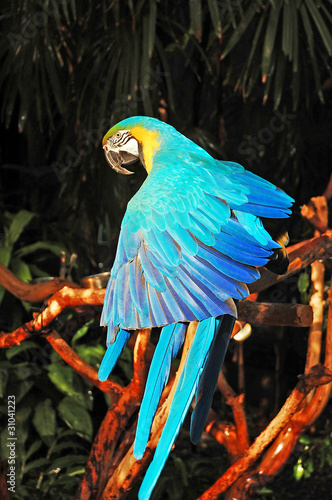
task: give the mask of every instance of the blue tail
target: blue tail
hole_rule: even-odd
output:
[[[172,361],[177,354],[183,343],[187,325],[183,323],[178,323],[163,327],[153,358],[150,368],[143,399],[141,404],[137,427],[134,448],[134,454],[137,459],[141,459],[145,451],[147,443],[149,438],[152,422],[158,406],[162,392],[167,382],[169,375]]]
[[[128,331],[120,329],[113,343],[109,345],[101,363],[98,374],[99,381],[105,381],[108,377],[113,369],[117,361],[128,341],[130,334]]]
[[[219,326],[222,322],[222,319],[209,318],[199,322],[197,328],[193,342],[184,364],[172,402],[167,420],[155,452],[154,458],[149,467],[143,480],[139,493],[139,500],[148,500],[157,481],[170,452],[196,391],[201,387],[200,381],[202,376],[207,383],[207,376],[211,371],[213,360],[209,353],[215,338],[215,333],[219,331]],[[203,398],[203,403],[206,403],[212,399],[212,395],[207,398]],[[227,346],[229,342],[224,340],[222,345]],[[201,428],[201,419],[198,419],[200,424],[197,428]],[[200,403],[204,408],[206,414],[205,404]],[[204,374],[206,365],[208,371]],[[195,431],[195,435],[200,431]]]
[[[209,410],[212,404],[213,396],[217,385],[219,373],[223,364],[225,356],[235,321],[234,317],[229,315],[225,315],[219,318],[219,326],[217,321],[217,330],[205,365],[201,376],[196,394],[196,404],[191,419],[190,434],[191,440],[195,445],[199,440],[204,429]]]

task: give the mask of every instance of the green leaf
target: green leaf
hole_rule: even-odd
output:
[[[20,236],[22,232],[25,228],[36,215],[34,213],[24,210],[20,210],[14,217],[7,232],[6,237],[6,246],[13,246]]]
[[[34,469],[41,469],[49,465],[50,461],[46,458],[39,458],[32,461],[27,464],[26,465],[23,471],[23,474],[25,474],[30,471]]]
[[[0,263],[1,263],[6,267],[8,268],[10,261],[12,251],[12,247],[10,246],[0,246]]]
[[[156,28],[157,6],[157,1],[155,0],[150,0],[149,4],[150,8],[149,18],[149,22],[148,31],[149,29],[148,38],[148,50],[149,58],[151,58],[153,53],[155,37]]]
[[[12,247],[0,246],[0,261],[4,266],[8,268],[9,266],[12,251]],[[0,306],[3,299],[6,289],[2,286],[4,285],[0,285]]]
[[[244,14],[238,27],[233,33],[230,38],[222,54],[222,58],[225,58],[229,53],[242,38],[244,33],[251,24],[252,21],[257,12],[256,7],[252,2]]]
[[[306,293],[309,287],[310,283],[310,278],[308,273],[306,272],[302,272],[299,277],[298,280],[297,284],[299,292],[302,293]]]
[[[0,398],[3,398],[6,390],[7,383],[9,376],[8,371],[3,369],[0,369]]]
[[[33,349],[37,349],[41,352],[41,348],[40,345],[35,342],[27,340],[26,340],[19,345],[15,345],[6,351],[6,356],[8,360],[12,359],[15,356],[27,350]]]
[[[189,486],[188,476],[188,472],[184,462],[182,459],[176,456],[173,456],[173,459],[175,467],[178,470],[181,477],[181,481],[184,486]]]
[[[273,51],[275,50],[275,43],[278,24],[279,20],[280,9],[281,1],[275,7],[270,8],[269,18],[268,21],[264,41],[262,53],[262,67],[261,71],[262,75],[262,81],[265,81],[270,68]]]
[[[292,55],[291,60],[292,58],[293,68],[293,73],[297,73],[299,70],[299,41],[300,39],[298,17],[298,11],[294,3],[295,2],[290,2],[290,4],[292,11],[292,30],[293,34],[292,36],[293,40]]]
[[[303,462],[299,459],[296,465],[294,466],[293,470],[295,479],[298,481],[303,477],[304,473],[304,469],[302,463]]]
[[[50,456],[52,457],[53,455],[58,454],[60,453],[62,457],[64,454],[64,450],[68,450],[67,449],[72,451],[78,449],[83,450],[81,451],[86,451],[86,447],[76,441],[68,441],[68,440],[61,443],[59,443],[52,447]],[[76,438],[76,433],[75,436]]]
[[[25,461],[27,462],[32,455],[37,451],[39,450],[42,445],[43,444],[41,440],[37,440],[33,442],[29,448],[25,456]]]
[[[92,319],[89,321],[78,330],[77,331],[73,337],[71,343],[72,346],[74,347],[77,343],[78,340],[85,336],[88,331],[89,331],[89,327],[94,323],[94,319]]]
[[[14,395],[15,393],[16,403],[19,403],[27,393],[31,390],[35,383],[35,382],[36,381],[23,378],[23,380],[18,383],[12,385],[12,391]],[[22,368],[15,367],[15,369],[19,371],[20,372],[22,372]],[[30,374],[30,369],[29,372]]]
[[[201,0],[189,0],[190,22],[190,29],[199,42],[201,42],[202,30],[202,11]]]
[[[86,463],[88,456],[88,452],[86,455],[70,454],[65,455],[67,456],[60,457],[55,459],[52,463],[48,470],[46,470],[47,475],[48,474],[52,474],[51,473],[58,469],[64,469],[68,467],[71,467],[76,466],[79,464],[86,464]]]
[[[54,363],[47,366],[48,373],[48,377],[57,388],[61,392],[68,395],[74,395],[81,396],[83,392],[83,388],[81,380],[77,373],[70,367],[65,365],[61,363]]]
[[[300,11],[303,23],[307,38],[309,50],[309,54],[311,59],[312,65],[315,84],[318,95],[322,103],[324,103],[324,97],[322,92],[320,80],[320,76],[317,59],[315,51],[315,45],[314,34],[308,13],[304,4],[301,4]]]
[[[283,6],[283,14],[282,37],[282,49],[285,55],[291,60],[293,55],[293,26],[294,20],[293,16],[294,12],[290,3],[285,2]],[[296,16],[297,18],[297,13]]]
[[[90,415],[86,409],[82,406],[78,404],[73,399],[68,396],[62,399],[58,406],[58,411],[60,416],[64,421],[70,429],[72,429],[76,431],[78,435],[90,441],[92,440],[93,430],[92,422]]]
[[[313,0],[305,0],[305,2],[318,31],[321,37],[326,49],[329,56],[332,56],[332,37],[330,33],[331,25],[329,28],[326,24],[317,6],[317,2]]]
[[[39,250],[48,250],[55,254],[56,255],[60,255],[61,252],[66,250],[65,249],[63,245],[51,242],[44,241],[40,241],[26,246],[22,248],[21,248],[15,252],[15,256],[20,258],[27,255],[35,252]]]
[[[299,441],[301,444],[310,445],[312,444],[312,438],[311,438],[308,436],[304,434],[305,435],[302,435],[299,439]]]
[[[95,366],[100,363],[105,353],[105,349],[100,345],[93,346],[85,345],[80,345],[75,348],[75,350],[80,357],[85,361],[92,366]]]
[[[68,476],[72,476],[81,475],[85,473],[85,467],[80,466],[82,467],[77,466],[79,467],[75,467],[67,471]]]
[[[120,357],[118,362],[118,366],[121,368],[128,379],[129,380],[132,378],[133,374],[133,366],[132,361],[133,363],[132,356],[132,350],[127,347],[126,347],[122,353]]]
[[[52,400],[48,398],[41,402],[35,407],[33,419],[33,423],[39,435],[49,448],[54,440],[54,438],[56,431],[56,413],[52,405]]]
[[[23,281],[29,281],[33,278],[32,277],[29,266],[25,262],[20,259],[16,257],[13,257],[10,263],[10,267],[15,276],[22,280]]]
[[[215,0],[208,0],[208,4],[210,13],[211,20],[214,27],[215,34],[217,38],[221,39],[222,33],[220,14],[218,4],[219,3]]]

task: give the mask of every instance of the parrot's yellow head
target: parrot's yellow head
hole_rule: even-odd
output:
[[[133,173],[125,168],[124,165],[128,165],[140,160],[147,172],[149,173],[152,167],[153,160],[153,156],[160,146],[160,131],[158,129],[161,123],[156,119],[145,117],[133,117],[122,121],[111,128],[104,137],[102,143],[106,158],[111,167],[118,172],[124,174],[129,175]]]

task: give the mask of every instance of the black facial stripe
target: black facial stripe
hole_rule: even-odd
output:
[[[119,147],[123,146],[129,142],[132,137],[129,132],[128,130],[127,132],[123,133],[123,135],[119,138],[114,137],[113,145],[117,147]]]

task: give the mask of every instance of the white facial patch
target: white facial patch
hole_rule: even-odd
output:
[[[138,157],[139,153],[137,140],[132,136],[128,130],[120,130],[115,134],[107,140],[107,142],[103,148],[107,151],[111,150],[115,152],[119,152],[124,151]]]

